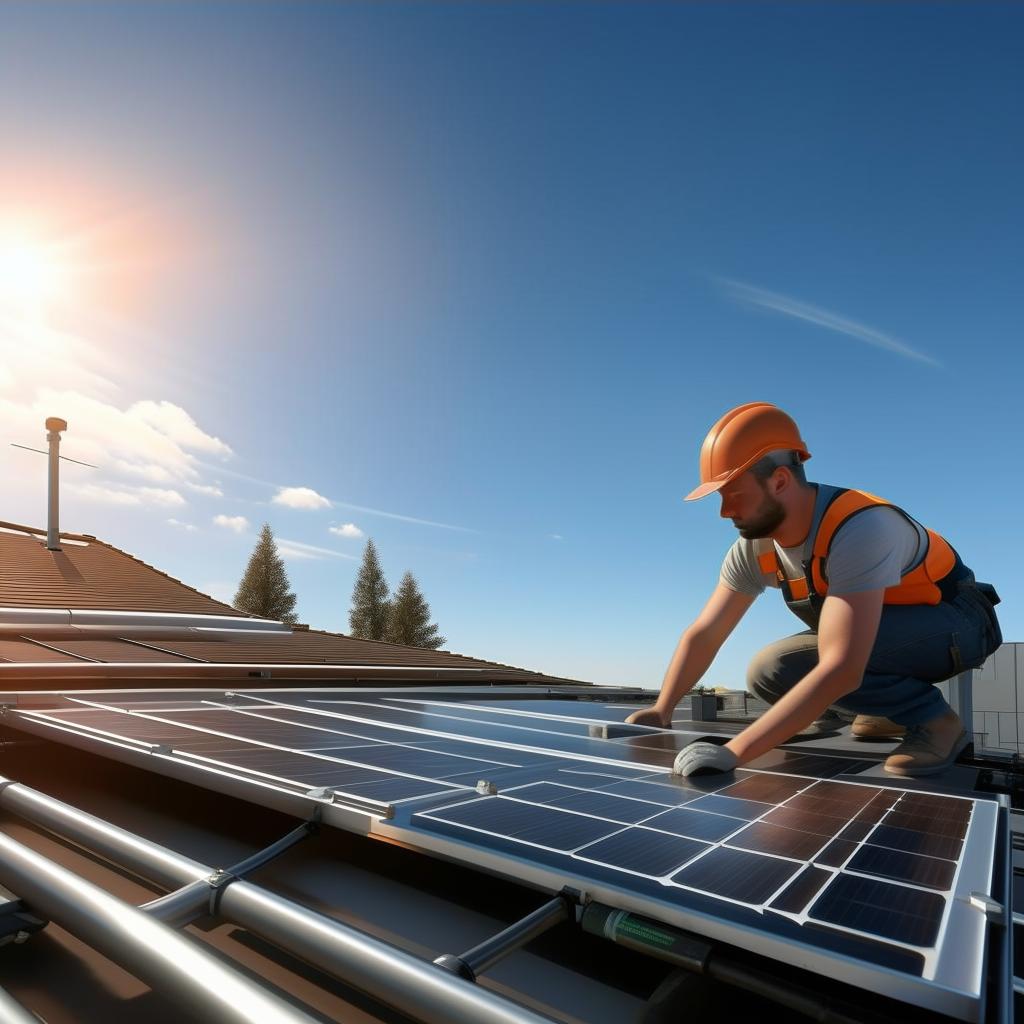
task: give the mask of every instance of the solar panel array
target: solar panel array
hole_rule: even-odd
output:
[[[629,707],[561,700],[449,701],[318,692],[314,694],[217,694],[196,698],[128,694],[101,702],[71,698],[55,709],[18,711],[13,724],[127,759],[130,751],[194,768],[196,781],[215,787],[223,775],[295,794],[350,803],[368,812],[367,830],[476,864],[482,853],[531,881],[558,878],[600,895],[603,900],[776,956],[796,943],[834,961],[845,980],[973,1019],[982,999],[986,920],[970,901],[971,893],[990,891],[998,806],[992,802],[896,788],[856,777],[872,760],[775,751],[734,774],[687,780],[669,774],[676,752],[696,735],[622,726]]]

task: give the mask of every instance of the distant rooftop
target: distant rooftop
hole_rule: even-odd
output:
[[[120,549],[87,534],[60,533],[62,550],[52,552],[45,545],[45,530],[0,521],[0,665],[31,666],[51,665],[58,670],[102,665],[154,666],[201,670],[201,666],[301,666],[344,669],[347,676],[362,668],[377,674],[390,668],[402,673],[423,673],[423,678],[481,682],[481,677],[500,682],[561,684],[570,680],[457,654],[368,640],[297,626],[291,628],[246,614],[193,588]]]

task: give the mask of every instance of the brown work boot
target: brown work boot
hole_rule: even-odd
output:
[[[942,716],[919,725],[907,727],[906,737],[884,763],[885,771],[891,774],[909,777],[925,776],[940,773],[953,764],[957,756],[969,743],[969,737],[959,717],[951,710]]]
[[[906,727],[881,716],[857,715],[852,724],[850,732],[854,737],[864,739],[895,739],[904,737]]]

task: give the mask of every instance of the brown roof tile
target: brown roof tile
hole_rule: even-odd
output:
[[[103,609],[194,614],[243,615],[230,606],[205,595],[122,551],[92,537],[62,533],[60,538],[79,543],[64,544],[61,551],[49,551],[45,545],[45,532],[0,521],[0,607]]]

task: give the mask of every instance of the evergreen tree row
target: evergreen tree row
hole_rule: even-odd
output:
[[[446,641],[446,637],[439,635],[436,623],[430,623],[430,610],[412,573],[406,572],[393,596],[389,598],[387,583],[381,568],[375,545],[371,539],[367,543],[362,564],[354,587],[350,615],[350,636],[430,649],[439,649]]]
[[[430,623],[430,610],[411,572],[406,572],[393,596],[389,596],[389,590],[372,540],[368,540],[353,593],[350,614],[350,636],[430,649],[439,649],[447,640],[439,634],[436,623]],[[278,620],[291,624],[295,623],[296,595],[292,592],[283,561],[278,553],[269,524],[264,523],[234,599],[234,607],[249,614]]]

